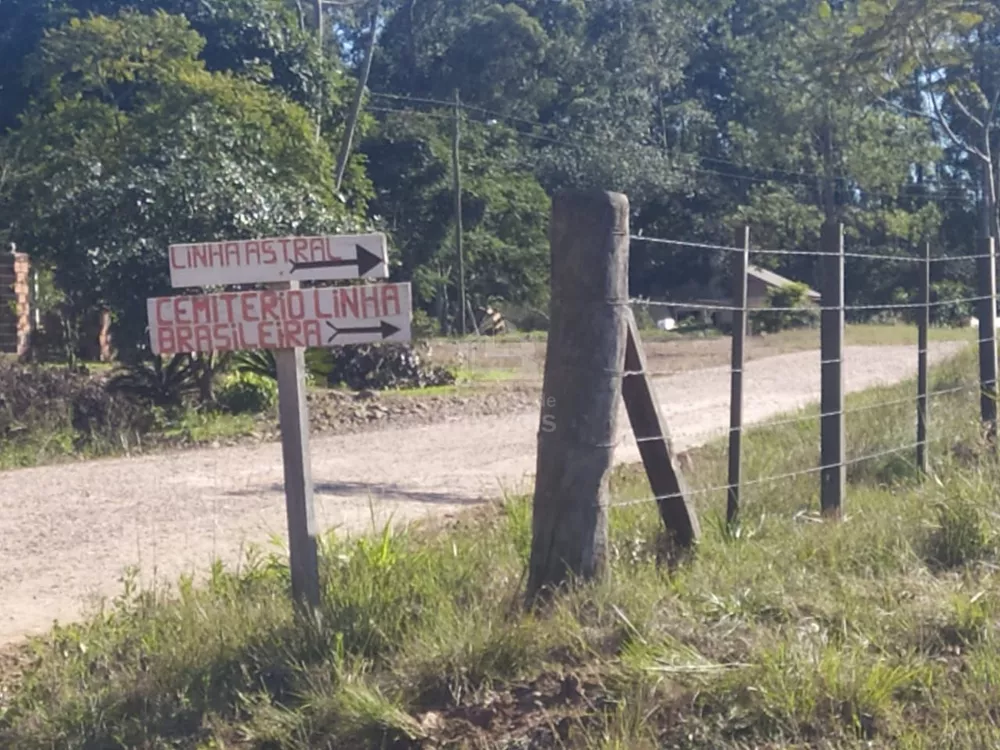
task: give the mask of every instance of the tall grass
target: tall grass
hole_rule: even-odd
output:
[[[288,601],[288,572],[282,557],[255,552],[237,572],[217,568],[204,588],[183,580],[173,591],[140,592],[127,584],[121,597],[85,623],[58,629],[30,644],[25,675],[8,699],[0,698],[0,748],[381,748],[385,747],[610,748],[984,748],[998,745],[995,710],[1000,693],[1000,653],[996,648],[1000,600],[997,549],[1000,468],[979,437],[976,394],[967,392],[939,398],[932,409],[932,476],[919,477],[910,451],[854,464],[843,523],[819,521],[816,475],[747,487],[739,533],[724,533],[722,494],[698,496],[705,534],[695,557],[672,570],[655,565],[658,518],[651,504],[631,505],[611,512],[611,568],[607,579],[566,592],[545,611],[527,615],[519,605],[530,540],[530,507],[527,498],[507,498],[493,510],[442,529],[391,531],[355,539],[329,537],[323,547],[324,604],[317,619],[296,618]],[[746,444],[748,478],[817,466],[817,425],[808,421],[752,432]],[[848,422],[849,454],[857,459],[914,441],[913,408],[897,406],[853,412]],[[693,455],[695,486],[714,487],[724,475],[724,450],[715,444]],[[616,499],[649,497],[649,487],[635,466],[616,471],[612,486]],[[936,371],[934,388],[968,382],[975,363],[966,356]],[[913,383],[849,398],[851,408],[908,397]]]

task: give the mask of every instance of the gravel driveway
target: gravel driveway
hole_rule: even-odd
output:
[[[175,580],[182,572],[205,571],[214,557],[235,564],[249,543],[265,545],[276,535],[285,538],[280,445],[269,444],[100,461],[0,473],[0,644],[43,631],[56,619],[64,622],[78,617],[95,597],[117,595],[120,577],[127,566],[138,565],[143,583]],[[464,418],[433,425],[313,439],[312,448],[317,516],[322,528],[360,532],[389,519],[410,519],[452,513],[507,491],[528,491],[534,466],[538,411],[499,417]],[[684,450],[725,432],[728,424],[729,374],[724,367],[677,374],[657,381],[658,392],[677,447]],[[746,420],[761,420],[819,399],[819,352],[804,352],[758,360],[747,365]],[[912,377],[917,357],[914,347],[847,347],[846,379],[851,392]],[[636,445],[624,435],[625,418],[622,414],[623,442],[615,458],[628,462],[639,461]],[[939,361],[959,351],[964,344],[943,342],[932,347],[931,361]]]

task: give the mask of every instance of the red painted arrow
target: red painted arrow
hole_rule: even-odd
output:
[[[293,263],[291,273],[301,270],[357,266],[359,276],[363,277],[374,268],[383,263],[383,259],[360,245],[356,245],[356,259],[348,260],[339,260]]]
[[[337,336],[347,334],[376,333],[380,333],[383,340],[392,336],[402,330],[394,325],[386,321],[381,321],[380,325],[370,327],[338,328],[328,321],[326,325],[333,330],[333,334],[328,338],[328,343],[332,343]]]

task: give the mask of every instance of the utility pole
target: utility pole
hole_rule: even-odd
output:
[[[316,38],[318,44],[321,50],[322,48],[324,38],[323,19],[323,8],[324,0],[314,0],[314,9],[316,28]]]
[[[462,336],[466,336],[466,317],[465,313],[466,301],[463,241],[462,210],[462,197],[461,174],[459,159],[460,149],[460,133],[461,103],[459,90],[455,89],[454,123],[452,147],[453,177],[455,200],[456,251],[458,259],[459,281],[459,300],[458,304],[460,325],[459,329]]]
[[[341,188],[355,133],[362,103],[363,94],[369,79],[376,43],[381,5],[381,0],[376,0],[371,19],[371,27],[368,39],[365,57],[357,84],[351,110],[345,127],[345,131],[336,168],[335,183],[335,190],[339,193]]]

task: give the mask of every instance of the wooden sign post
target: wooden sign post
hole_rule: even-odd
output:
[[[300,280],[384,279],[388,276],[385,235],[366,235],[276,238],[172,245],[169,250],[171,281],[174,288],[237,285],[263,283],[271,288],[148,299],[147,303],[151,348],[157,356],[185,353],[264,349],[275,349],[292,589],[296,602],[314,610],[321,603],[317,545],[318,531],[314,515],[304,357],[305,348],[410,340],[412,314],[411,285],[383,283],[356,286],[300,289]]]

